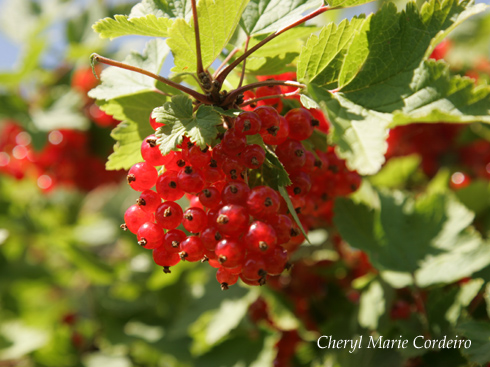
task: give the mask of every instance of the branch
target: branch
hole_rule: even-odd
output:
[[[275,85],[286,86],[291,86],[302,89],[302,88],[306,88],[306,85],[293,81],[271,80],[267,80],[260,82],[252,83],[236,89],[230,92],[225,99],[222,104],[225,106],[233,101],[240,95],[244,93],[245,91],[253,89],[264,86],[271,86]]]
[[[217,75],[216,79],[222,84],[230,72],[243,61],[254,52],[267,43],[276,37],[290,29],[303,23],[319,15],[328,10],[333,10],[329,7],[324,5],[319,8],[311,13],[307,15],[295,22],[278,30],[274,33],[270,35],[239,57],[235,61],[229,65]]]
[[[132,71],[148,76],[168,85],[181,91],[191,96],[197,100],[201,102],[207,104],[211,103],[205,95],[201,94],[194,90],[172,81],[166,78],[143,69],[138,67],[119,62],[99,55],[95,53],[91,55],[91,59],[92,63],[96,62],[100,62],[109,65]]]
[[[200,38],[198,19],[197,12],[196,0],[191,0],[192,9],[194,26],[195,38],[196,45],[197,67],[197,75],[201,75],[204,71],[202,61]]]
[[[259,101],[264,100],[276,98],[285,98],[293,96],[298,95],[301,90],[299,87],[296,91],[292,92],[274,95],[266,96],[248,100],[240,105],[240,107],[246,106],[252,104],[253,104]]]
[[[245,72],[246,63],[246,59],[244,59],[243,62],[242,66],[242,70],[240,80],[238,87],[239,88],[242,86],[244,78]],[[246,40],[244,51],[244,53],[246,53],[248,49],[249,42],[251,37],[249,35]]]
[[[214,80],[219,72],[240,49],[241,48],[235,48],[230,52],[228,54],[221,64],[216,70],[213,75],[213,78]]]

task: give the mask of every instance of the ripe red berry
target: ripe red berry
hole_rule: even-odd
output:
[[[252,253],[247,255],[243,266],[241,275],[245,278],[249,280],[257,280],[264,279],[267,274],[265,261],[261,254]]]
[[[149,214],[150,214],[154,213],[156,209],[161,203],[161,196],[154,191],[150,190],[144,190],[140,195],[136,202],[140,206],[142,210]]]
[[[163,240],[163,246],[167,252],[172,253],[178,253],[181,251],[180,248],[180,243],[186,239],[187,235],[182,231],[177,229],[173,229],[171,230],[170,230],[164,235]]]
[[[129,171],[127,176],[127,180],[132,189],[139,191],[143,191],[152,188],[155,184],[158,177],[157,170],[151,165],[145,162],[134,164]]]
[[[211,152],[207,146],[205,149],[201,149],[198,145],[194,145],[193,147],[189,149],[188,157],[187,159],[192,166],[197,167],[203,167],[210,163],[211,157]]]
[[[160,127],[165,125],[164,123],[160,123],[156,121],[156,118],[153,118],[150,114],[149,121],[149,122],[151,126],[154,130],[156,130]]]
[[[243,136],[237,134],[234,129],[230,129],[225,132],[223,139],[220,144],[221,144],[223,151],[227,154],[232,157],[242,152],[242,151],[246,145],[246,138]]]
[[[274,276],[279,275],[283,272],[287,264],[288,260],[288,254],[286,250],[280,246],[276,246],[271,253],[265,256],[265,264],[267,273]]]
[[[149,164],[153,166],[162,166],[168,163],[174,156],[170,154],[163,156],[157,143],[157,139],[155,135],[150,135],[144,139],[141,146],[141,153],[144,160]]]
[[[263,222],[259,221],[254,221],[250,226],[244,238],[247,250],[252,252],[269,253],[276,247],[277,239],[276,233],[272,226]]]
[[[250,144],[252,145],[247,145],[243,151],[240,156],[240,161],[242,165],[248,168],[252,169],[256,169],[260,168],[265,160],[265,153],[264,149],[260,146],[256,144]]]
[[[141,209],[141,207],[137,205],[133,205],[127,209],[124,215],[125,224],[128,230],[135,234],[138,232],[139,227],[145,223],[152,220],[152,216]]]
[[[199,195],[199,200],[204,207],[211,208],[216,208],[220,205],[221,199],[221,194],[219,190],[217,188],[213,187],[206,187]]]
[[[185,192],[177,186],[178,173],[175,171],[166,171],[161,175],[159,176],[156,182],[156,190],[162,199],[166,200],[173,201],[179,200],[183,196]]]
[[[208,227],[202,231],[200,235],[203,245],[207,250],[211,251],[215,251],[216,245],[217,243],[223,239],[223,237],[219,232],[216,227],[217,226],[211,226],[213,227]]]
[[[276,214],[278,211],[280,204],[280,200],[279,196],[276,191],[271,188],[267,186],[258,186],[252,189],[248,197],[247,203],[247,207],[251,215],[257,218],[266,218]]]
[[[285,118],[288,122],[290,131],[294,133],[294,139],[299,141],[304,140],[308,138],[312,135],[314,128],[315,123],[318,123],[318,121],[313,119],[313,117],[309,111],[303,108],[296,108],[289,111],[285,116]]]
[[[233,268],[241,265],[244,259],[245,253],[244,248],[241,243],[236,240],[230,239],[223,239],[216,244],[215,253],[220,263],[223,267],[229,268]]]
[[[179,204],[172,201],[167,201],[159,205],[155,213],[155,218],[157,222],[161,226],[166,229],[173,229],[177,227],[181,224],[183,216],[183,211]]]
[[[182,259],[191,262],[195,262],[199,261],[204,257],[205,249],[201,241],[200,237],[194,236],[189,236],[185,240],[181,242],[180,247],[181,251],[179,254]]]
[[[291,219],[287,216],[282,214],[277,214],[268,218],[268,222],[274,229],[277,236],[277,244],[280,245],[286,243],[290,240],[291,236],[291,231],[293,228],[293,223]]]
[[[219,210],[216,222],[219,232],[225,235],[231,235],[238,236],[247,230],[249,222],[249,216],[248,212],[244,207],[237,205],[227,205],[223,207]]]
[[[245,182],[241,181],[229,181],[224,187],[221,194],[221,197],[224,204],[234,204],[238,205],[245,206],[248,199],[248,196],[251,190],[249,186]]]
[[[170,273],[169,267],[174,266],[179,263],[181,259],[178,253],[167,252],[163,246],[161,246],[153,250],[153,257],[154,261],[157,265],[165,267],[164,268],[164,272],[166,273]]]
[[[299,141],[290,139],[281,144],[277,146],[275,152],[281,162],[289,173],[293,173],[299,171],[305,165],[306,157],[305,150],[303,146]]]
[[[164,236],[164,232],[162,228],[156,224],[152,222],[146,222],[138,228],[137,234],[138,244],[143,247],[150,249],[158,248],[162,243],[162,241]]]
[[[258,134],[261,129],[261,122],[260,118],[256,113],[249,111],[242,113],[236,118],[234,128],[238,135],[253,135]]]
[[[196,207],[191,207],[184,212],[183,217],[182,223],[185,229],[192,233],[198,233],[202,231],[206,228],[207,224],[207,216],[204,210]]]
[[[290,134],[290,129],[288,121],[282,116],[279,116],[279,120],[280,122],[278,128],[272,128],[262,133],[261,135],[263,139],[264,143],[271,145],[278,145],[286,141]]]
[[[260,117],[261,123],[261,128],[260,133],[266,133],[267,131],[271,131],[278,128],[280,124],[280,116],[277,111],[273,107],[269,106],[260,106],[253,111]]]
[[[177,181],[178,187],[188,193],[196,194],[202,191],[205,185],[204,179],[201,173],[190,166],[186,166],[180,170],[177,177]]]
[[[216,278],[219,283],[220,283],[221,287],[222,290],[226,290],[229,286],[233,285],[237,282],[239,277],[238,274],[232,274],[227,268],[221,267],[217,269]]]

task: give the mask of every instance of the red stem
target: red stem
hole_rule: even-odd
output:
[[[193,17],[195,36],[196,47],[197,65],[197,73],[199,76],[203,72],[204,72],[202,61],[200,38],[198,19],[197,12],[196,0],[191,0],[191,2]]]
[[[224,69],[217,75],[216,80],[222,84],[230,72],[243,61],[254,52],[267,43],[276,37],[290,29],[295,27],[327,11],[333,9],[325,5],[303,17],[297,21],[282,28],[273,33],[247,51]]]
[[[239,88],[242,86],[244,78],[245,72],[246,63],[246,59],[244,59],[243,62],[242,67],[242,71],[239,84],[238,87]],[[251,37],[249,35],[246,40],[244,51],[244,53],[246,53],[248,49],[249,42]]]
[[[199,101],[206,104],[210,104],[210,102],[206,96],[194,90],[172,81],[166,78],[143,69],[138,67],[119,62],[99,55],[94,53],[91,57],[92,62],[100,62],[109,65],[132,71],[151,77],[159,81],[190,95]]]
[[[257,98],[248,100],[240,105],[240,107],[242,107],[248,105],[253,104],[261,100],[264,100],[276,98],[289,97],[299,94],[299,93],[301,89],[297,89],[296,91],[292,92],[274,95],[271,95]]]
[[[291,86],[299,88],[306,88],[306,85],[293,81],[271,80],[268,80],[260,82],[252,83],[236,89],[230,92],[222,104],[226,106],[227,104],[231,102],[246,91],[249,90],[264,86],[271,86],[275,85],[286,86]]]

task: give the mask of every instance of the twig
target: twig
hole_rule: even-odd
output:
[[[266,96],[253,99],[251,99],[239,105],[242,107],[248,105],[253,104],[261,100],[271,99],[276,98],[290,97],[298,94],[302,90],[300,89],[295,90],[297,91],[292,92],[274,95]]]
[[[243,62],[242,66],[242,70],[240,78],[240,81],[238,87],[239,88],[242,86],[244,78],[245,73],[246,61],[248,60],[244,59]],[[246,40],[244,51],[245,54],[247,52],[250,39],[250,36],[248,36]]]
[[[213,74],[213,78],[214,80],[219,72],[240,49],[241,48],[235,48],[230,52],[228,54],[221,64],[216,70]]]
[[[197,11],[196,0],[191,0],[192,11],[193,15],[194,28],[195,36],[196,47],[197,65],[197,74],[200,75],[204,72],[202,60],[201,50],[200,37],[198,20]]]
[[[244,93],[245,91],[253,89],[264,86],[282,85],[283,86],[291,86],[302,89],[302,88],[306,88],[306,85],[293,81],[271,80],[268,80],[260,82],[252,83],[236,89],[230,92],[225,99],[221,105],[226,105],[230,103],[236,99],[240,95]]]
[[[243,61],[254,52],[261,47],[276,37],[290,29],[295,27],[319,15],[328,10],[333,10],[328,6],[324,5],[319,8],[311,13],[303,17],[297,21],[276,31],[257,44],[242,55],[220,72],[215,78],[222,84],[230,72]]]
[[[206,104],[210,104],[210,102],[206,96],[194,90],[172,81],[171,80],[161,76],[148,71],[141,68],[130,65],[113,60],[99,55],[95,53],[91,55],[92,62],[100,62],[109,65],[132,71],[151,77],[157,80],[181,91],[188,94],[193,97],[197,100],[202,102]]]

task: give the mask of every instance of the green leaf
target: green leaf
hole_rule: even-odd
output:
[[[328,5],[332,8],[343,8],[357,6],[358,6],[375,0],[327,0]]]
[[[285,201],[287,205],[289,211],[295,221],[296,224],[301,231],[307,242],[311,244],[311,243],[306,233],[293,205],[286,190],[283,186],[279,186],[278,189],[279,192]]]
[[[168,30],[171,26],[173,22],[167,18],[157,18],[154,14],[150,14],[143,17],[131,18],[124,15],[115,15],[114,19],[110,18],[103,18],[93,25],[93,29],[99,34],[101,38],[108,38],[113,39],[121,36],[132,35],[137,35],[155,37],[168,37]]]
[[[464,348],[461,349],[463,354],[472,362],[480,364],[486,364],[490,359],[490,323],[482,321],[468,321],[457,326],[457,331],[471,341],[471,345],[468,349]]]
[[[376,280],[369,285],[368,289],[362,292],[360,299],[358,320],[360,325],[371,330],[377,330],[379,318],[386,312],[386,302],[384,290],[380,282]]]
[[[55,94],[59,94],[59,97],[52,105],[45,109],[35,108],[31,110],[31,117],[34,124],[39,131],[48,131],[65,128],[84,130],[88,128],[90,124],[90,122],[85,115],[81,113],[84,102],[81,95],[75,91],[70,89],[67,87],[60,87]]]
[[[298,80],[310,83],[310,94],[326,111],[334,129],[330,142],[337,145],[336,152],[346,160],[349,167],[363,174],[371,174],[377,172],[383,163],[387,146],[385,140],[387,127],[413,122],[459,122],[488,121],[490,88],[486,87],[474,88],[473,82],[465,78],[450,76],[447,66],[443,62],[425,61],[433,48],[449,31],[469,17],[486,9],[484,4],[475,5],[470,1],[445,0],[441,2],[434,0],[424,4],[420,12],[412,2],[408,4],[405,11],[398,14],[393,4],[385,4],[381,10],[365,19],[355,18],[349,22],[345,21],[338,26],[330,25],[324,28],[318,37],[312,36],[302,51],[298,65]]]
[[[239,22],[242,13],[249,0],[200,0],[197,6],[201,47],[202,60],[204,69],[208,68],[220,54],[231,38]],[[197,57],[195,43],[194,24],[190,25],[183,19],[177,19],[169,30],[169,37],[167,43],[171,49],[175,60],[175,67],[171,70],[178,73],[183,72],[197,72]]]
[[[161,104],[162,99],[160,95],[152,92],[145,92],[116,98],[100,106],[107,114],[111,115],[115,118],[122,121],[111,133],[112,138],[116,140],[114,151],[110,156],[106,165],[106,169],[111,170],[128,169],[133,165],[143,160],[140,151],[143,139],[154,132],[149,122],[149,117],[154,108]]]
[[[484,279],[474,279],[462,285],[457,294],[454,302],[451,306],[447,311],[445,315],[446,319],[452,324],[455,325],[458,320],[461,316],[462,310],[470,304],[477,295],[482,287],[484,283]]]
[[[102,83],[98,86],[89,92],[89,97],[101,100],[108,100],[137,93],[149,91],[155,91],[157,83],[153,78],[131,71],[111,66],[103,70],[101,77]],[[133,51],[126,59],[124,63],[141,68],[154,73],[158,75],[165,59],[169,53],[169,49],[163,40],[157,39],[148,42],[142,55]],[[168,90],[174,90],[172,87]]]
[[[408,156],[391,158],[382,169],[382,170],[375,175],[369,178],[369,180],[374,186],[392,188],[403,186],[407,181],[411,179],[421,164],[421,158],[417,155],[410,155]]]
[[[251,0],[244,11],[242,17],[240,24],[247,34],[251,35],[255,35],[273,32],[291,23],[295,20],[299,19],[304,12],[310,9],[319,7],[323,4],[323,0]]]
[[[192,15],[191,0],[174,0],[170,1],[166,0],[143,0],[132,8],[129,17],[142,17],[151,14],[155,15],[157,17],[165,17],[173,19],[179,18],[183,18],[188,21]]]
[[[346,198],[336,200],[334,221],[338,227],[341,234],[351,245],[367,252],[373,265],[382,272],[387,271],[409,276],[414,274],[418,285],[423,287],[440,283],[450,283],[472,274],[490,264],[490,246],[484,242],[479,234],[469,227],[474,216],[449,193],[426,194],[415,199],[400,192],[380,194],[380,208],[375,210],[363,204],[356,204]]]
[[[210,106],[201,105],[194,115],[192,101],[186,96],[174,96],[171,101],[166,103],[161,107],[155,109],[152,115],[157,121],[166,124],[157,130],[158,143],[162,152],[164,155],[175,149],[182,141],[184,135],[189,137],[191,141],[203,148],[211,144],[216,137],[218,133],[216,126],[222,123],[221,116]]]

